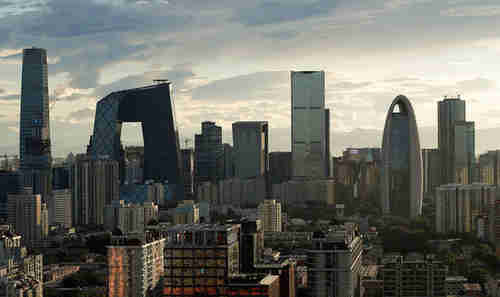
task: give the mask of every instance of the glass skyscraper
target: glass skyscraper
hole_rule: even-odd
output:
[[[292,153],[292,178],[297,179],[322,178],[326,177],[329,173],[329,146],[326,142],[330,140],[327,134],[329,130],[328,124],[329,110],[325,110],[325,75],[324,71],[291,71],[291,85],[292,137],[291,141]]]
[[[223,178],[224,172],[224,148],[222,142],[222,128],[213,122],[206,121],[202,123],[202,134],[195,134],[195,158],[196,184],[209,181],[215,184],[219,180]]]
[[[37,48],[23,49],[22,83],[21,92],[20,121],[20,168],[24,176],[26,186],[33,187],[33,194],[41,194],[44,201],[46,202],[52,191],[51,172],[51,150],[49,116],[49,103],[47,69],[47,54],[45,49]]]
[[[382,160],[383,164],[382,173],[382,209],[384,214],[390,214],[405,217],[409,217],[414,218],[421,214],[422,202],[422,163],[418,130],[414,112],[410,102],[405,96],[399,95],[392,103],[387,114],[383,137],[382,150]],[[398,106],[399,110],[394,109]]]

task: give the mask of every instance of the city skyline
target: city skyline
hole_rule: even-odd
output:
[[[331,109],[331,140],[333,156],[347,146],[380,146],[386,107],[398,93],[407,94],[413,101],[423,147],[437,147],[437,118],[436,102],[446,95],[453,97],[460,93],[469,104],[467,118],[476,122],[477,154],[499,146],[491,138],[483,135],[500,131],[500,111],[490,105],[494,102],[500,76],[497,59],[499,48],[498,33],[490,31],[498,25],[496,4],[490,1],[435,3],[427,1],[374,1],[368,4],[357,1],[282,1],[246,3],[233,3],[230,9],[222,3],[208,5],[187,1],[89,1],[85,3],[54,0],[41,3],[28,2],[22,7],[8,1],[0,7],[0,32],[12,32],[0,44],[0,105],[0,137],[5,140],[0,151],[16,153],[18,145],[21,49],[33,46],[46,48],[48,52],[50,95],[59,101],[51,108],[53,156],[63,156],[70,151],[81,152],[91,135],[96,101],[111,91],[147,85],[155,78],[167,78],[174,82],[178,123],[182,138],[193,138],[203,120],[214,121],[223,128],[223,142],[231,142],[230,124],[239,120],[267,120],[270,128],[270,150],[290,150],[289,70],[326,70],[326,107]],[[124,129],[124,142],[132,144],[140,137],[132,135],[140,129],[128,125]],[[69,13],[76,8],[94,17],[85,18]]]

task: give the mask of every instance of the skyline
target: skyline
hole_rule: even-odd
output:
[[[500,32],[491,31],[499,25],[500,6],[492,1],[450,1],[439,3],[423,0],[374,1],[368,4],[357,1],[257,1],[228,5],[223,1],[209,5],[195,1],[72,1],[27,1],[22,5],[7,0],[0,3],[0,33],[8,37],[0,42],[0,138],[5,140],[0,146],[0,153],[18,153],[19,105],[21,73],[21,49],[33,46],[46,48],[48,53],[49,91],[58,101],[51,109],[51,132],[54,157],[64,156],[70,151],[82,153],[92,131],[96,102],[111,92],[152,84],[153,78],[167,78],[173,82],[175,90],[176,114],[182,141],[187,137],[193,139],[203,120],[214,121],[223,128],[223,141],[231,143],[231,122],[249,120],[269,122],[270,151],[290,149],[290,91],[289,70],[326,70],[326,107],[331,110],[331,143],[333,155],[338,155],[343,148],[351,146],[381,146],[385,113],[393,98],[400,94],[407,96],[414,105],[422,148],[437,147],[437,103],[445,95],[453,97],[460,93],[467,104],[467,119],[476,122],[476,153],[500,147],[493,136],[500,132],[500,110],[494,106],[500,75],[498,55],[500,51]],[[137,128],[132,125],[124,125],[123,136],[125,145],[137,142]],[[73,11],[85,11],[77,16]]]

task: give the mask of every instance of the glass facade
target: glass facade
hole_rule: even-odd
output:
[[[324,71],[306,71],[298,72],[292,71],[291,74],[292,140],[292,177],[299,178],[325,177],[327,171],[326,167],[328,156],[326,142],[328,138],[326,125],[329,121],[324,118],[328,114],[325,110],[325,78]]]
[[[390,214],[403,217],[408,217],[413,218],[421,214],[423,193],[422,161],[418,131],[414,112],[410,102],[406,97],[399,95],[393,102],[387,114],[383,137],[382,150],[382,209],[385,214]],[[397,106],[399,111],[395,112]]]
[[[195,160],[196,184],[208,181],[214,183],[223,178],[224,174],[224,147],[222,143],[222,128],[213,122],[206,121],[202,123],[202,134],[195,134]]]
[[[179,185],[176,197],[182,200],[184,187],[182,171],[182,165],[177,128],[174,113],[173,99],[170,94],[170,83],[164,83],[157,85],[112,93],[98,102],[94,124],[94,132],[89,150],[91,155],[98,158],[106,157],[115,160],[121,160],[123,153],[121,147],[121,127],[123,122],[141,122],[142,126],[144,141],[144,180],[151,180]]]

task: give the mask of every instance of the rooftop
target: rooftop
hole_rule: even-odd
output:
[[[167,232],[180,232],[189,231],[193,232],[202,231],[230,231],[237,225],[227,224],[222,225],[220,224],[177,224],[166,229]]]

